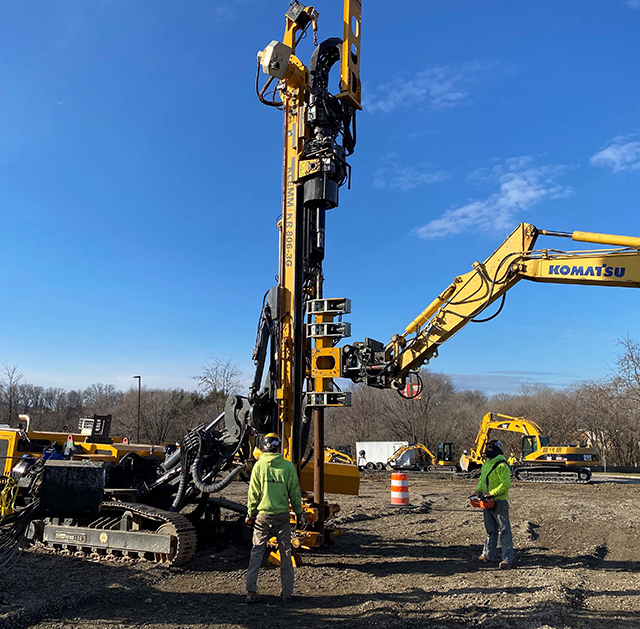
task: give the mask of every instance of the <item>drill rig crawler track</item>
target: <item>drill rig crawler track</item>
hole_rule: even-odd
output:
[[[85,521],[81,519],[51,518],[32,521],[26,537],[29,542],[33,536],[33,545],[53,552],[96,560],[124,561],[140,559],[179,567],[189,562],[196,550],[197,537],[195,527],[185,516],[142,504],[107,501],[102,506],[98,516]]]

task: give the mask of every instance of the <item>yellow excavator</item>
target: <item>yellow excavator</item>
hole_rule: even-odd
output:
[[[325,462],[332,463],[337,463],[349,465],[356,465],[356,461],[348,454],[339,450],[326,446],[325,447]]]
[[[402,334],[394,334],[386,345],[370,338],[342,347],[340,369],[343,376],[355,382],[378,388],[394,388],[401,396],[409,384],[414,398],[420,395],[422,383],[419,373],[420,367],[438,355],[440,346],[472,322],[483,323],[495,318],[503,308],[507,292],[523,279],[543,283],[576,284],[591,286],[640,288],[640,238],[578,231],[569,233],[539,229],[530,224],[521,223],[485,262],[474,262],[472,270],[454,279],[452,283],[407,326]],[[596,465],[600,457],[596,449],[552,447],[535,424],[520,418],[498,420],[496,427],[523,432],[523,457],[525,464],[518,467],[515,475],[520,481],[588,482],[591,476],[589,465]],[[575,251],[562,251],[555,248],[535,248],[539,236],[568,238],[574,241],[609,246]],[[496,312],[483,318],[478,316],[499,299],[500,305]],[[475,464],[481,463],[481,451],[476,447]]]
[[[424,444],[420,443],[409,444],[401,447],[387,460],[387,466],[394,469],[398,467],[398,463],[405,453],[413,451],[417,451],[418,457],[416,464],[411,468],[423,471],[434,472],[436,471],[456,473],[455,449],[453,443],[448,442],[438,443],[437,451],[437,455],[432,453]],[[401,469],[407,469],[406,465]]]
[[[591,467],[600,465],[600,456],[598,448],[579,446],[551,446],[548,437],[542,434],[540,426],[534,422],[522,417],[514,417],[498,413],[489,412],[483,417],[475,443],[469,455],[462,455],[460,462],[461,467],[465,472],[480,468],[485,460],[485,447],[493,431],[508,431],[522,434],[522,453],[520,461],[514,468],[514,476],[517,480],[533,482],[570,482],[587,483],[591,477]]]

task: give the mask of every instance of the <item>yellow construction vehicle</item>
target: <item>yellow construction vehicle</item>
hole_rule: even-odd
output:
[[[127,438],[115,437],[110,436],[111,415],[95,415],[91,418],[81,418],[78,431],[74,433],[43,431],[34,431],[31,425],[31,416],[22,414],[18,418],[24,423],[19,428],[12,428],[6,425],[0,425],[0,465],[4,476],[10,475],[14,467],[26,457],[45,458],[55,460],[60,452],[66,450],[68,454],[73,453],[74,460],[81,460],[116,464],[128,454],[139,457],[154,456],[159,462],[164,459],[165,449],[161,446],[153,446],[130,443]]]
[[[399,467],[398,462],[406,452],[416,451],[419,455],[415,465],[410,466],[411,468],[431,472],[439,471],[444,472],[456,472],[456,465],[454,444],[449,442],[438,443],[437,452],[435,456],[423,443],[417,443],[401,446],[387,461],[387,466],[394,468]],[[401,469],[408,469],[405,465]]]
[[[479,468],[485,460],[485,448],[492,431],[508,431],[522,434],[522,454],[519,463],[514,466],[514,475],[517,480],[539,482],[572,482],[587,483],[591,477],[590,467],[600,465],[600,455],[597,448],[577,446],[551,446],[548,437],[543,435],[540,426],[534,422],[522,417],[513,417],[498,413],[489,412],[483,417],[475,443],[469,455],[462,455],[460,463],[463,471],[472,471]]]
[[[332,534],[324,527],[325,516],[335,511],[325,505],[325,490],[334,493],[358,493],[359,476],[357,466],[325,462],[324,413],[326,408],[350,405],[350,394],[335,387],[333,379],[341,375],[337,368],[340,350],[334,346],[342,338],[349,336],[350,325],[341,319],[350,312],[350,300],[343,298],[325,298],[323,264],[325,253],[326,212],[338,206],[339,188],[348,180],[349,168],[347,159],[355,150],[355,115],[361,107],[360,60],[361,24],[361,0],[343,0],[343,37],[317,41],[318,11],[292,0],[287,13],[283,41],[273,41],[257,55],[259,67],[269,77],[261,88],[256,82],[258,97],[263,104],[283,110],[284,118],[284,177],[281,217],[278,222],[280,245],[278,285],[271,290],[265,304],[260,329],[263,333],[263,349],[254,353],[258,367],[247,401],[252,413],[267,413],[271,430],[279,434],[283,444],[282,455],[298,467],[302,490],[313,490],[313,502],[309,501],[306,508],[313,525],[300,533],[306,546],[317,545]],[[296,55],[298,44],[311,27],[315,46],[307,67]],[[339,63],[339,92],[333,95],[329,90],[330,70]],[[313,449],[307,443],[312,424],[314,437]],[[269,370],[262,389],[260,381],[264,367]],[[306,456],[307,451],[313,451],[313,461]]]
[[[350,465],[356,465],[356,461],[348,454],[339,450],[325,446],[325,462],[332,463],[338,463]]]

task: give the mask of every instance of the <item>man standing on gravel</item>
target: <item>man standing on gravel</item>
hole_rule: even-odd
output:
[[[253,527],[253,546],[246,578],[247,603],[257,603],[260,599],[257,588],[258,575],[268,540],[275,535],[280,553],[281,575],[281,599],[286,602],[290,601],[293,593],[294,579],[294,572],[291,555],[290,503],[299,523],[303,523],[301,491],[295,466],[279,454],[280,440],[275,433],[268,433],[264,439],[263,453],[253,468],[249,486],[246,524]]]
[[[483,510],[485,527],[487,535],[482,554],[477,558],[481,562],[491,562],[495,561],[497,550],[498,537],[500,537],[502,560],[498,566],[502,569],[509,569],[513,562],[513,544],[509,516],[508,491],[511,483],[509,466],[502,452],[502,443],[498,440],[490,440],[485,448],[486,460],[481,469],[481,473],[476,489],[475,495],[494,498],[494,508]]]

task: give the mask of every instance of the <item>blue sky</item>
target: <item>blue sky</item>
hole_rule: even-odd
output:
[[[139,373],[148,387],[193,386],[192,376],[212,357],[235,360],[248,377],[260,301],[277,274],[277,220],[280,210],[282,115],[259,104],[254,93],[256,52],[282,35],[287,1],[43,0],[0,4],[0,288],[0,362],[19,366],[29,382],[75,389],[99,381],[127,389]],[[363,0],[362,63],[365,109],[360,115],[351,191],[342,190],[340,207],[328,214],[325,294],[352,298],[352,338],[372,337],[385,341],[398,332],[455,277],[489,255],[515,225],[524,219],[543,229],[596,231],[640,235],[640,1],[634,0],[541,0],[525,3],[502,0],[435,0],[410,11],[381,0]],[[606,375],[616,358],[616,339],[628,335],[640,339],[637,290],[541,285],[522,282],[508,296],[504,312],[488,324],[469,326],[443,347],[429,368],[451,374],[459,387],[511,392],[523,381],[558,385]],[[341,1],[319,0],[321,39],[341,34]],[[312,48],[307,40],[299,55],[307,63]],[[547,239],[550,247],[567,244]]]

